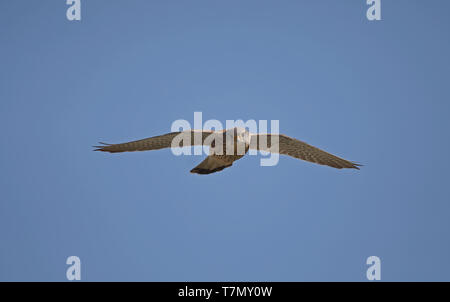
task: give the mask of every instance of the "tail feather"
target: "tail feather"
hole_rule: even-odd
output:
[[[204,160],[197,166],[190,171],[191,173],[202,174],[209,174],[217,172],[222,170],[228,167],[232,166],[232,162],[226,162],[216,157],[212,156],[209,156]]]

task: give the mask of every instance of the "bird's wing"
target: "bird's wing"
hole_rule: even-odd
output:
[[[281,135],[263,134],[252,134],[250,142],[250,148],[260,150],[271,152],[277,152],[281,154],[287,155],[307,161],[340,169],[343,168],[349,168],[360,169],[357,167],[361,165],[341,158],[324,151],[299,140],[280,134]]]
[[[119,152],[136,151],[156,150],[159,149],[175,147],[181,147],[197,145],[202,145],[211,141],[211,134],[213,138],[216,132],[212,131],[192,130],[180,132],[174,132],[158,136],[148,138],[140,140],[117,144],[112,144],[100,143],[104,146],[94,146],[95,150],[93,151],[101,151],[113,153]]]

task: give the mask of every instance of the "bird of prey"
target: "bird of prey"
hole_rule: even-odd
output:
[[[191,173],[204,174],[209,174],[220,171],[228,167],[232,166],[233,162],[243,157],[251,149],[259,150],[269,152],[274,152],[322,165],[326,165],[338,169],[346,168],[359,169],[360,164],[343,159],[296,139],[280,134],[253,134],[243,128],[233,128],[226,130],[216,131],[194,130],[189,130],[181,132],[173,132],[140,140],[117,144],[113,144],[99,143],[103,146],[94,146],[95,151],[100,151],[113,153],[124,152],[154,150],[199,145],[205,145],[210,147],[210,154],[197,166],[190,171]]]

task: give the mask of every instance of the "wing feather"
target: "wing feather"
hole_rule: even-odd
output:
[[[140,140],[117,144],[113,144],[99,143],[104,145],[102,146],[94,146],[95,150],[93,151],[100,151],[113,153],[120,152],[128,152],[137,151],[156,150],[166,148],[171,148],[173,140],[177,137],[177,145],[174,147],[183,147],[187,146],[200,145],[204,144],[207,137],[214,133],[213,131],[191,130],[180,132],[173,132]]]
[[[322,165],[326,165],[337,169],[348,168],[359,169],[360,164],[355,163],[336,156],[299,140],[284,135],[260,134],[251,135],[250,148],[270,152],[275,152]]]

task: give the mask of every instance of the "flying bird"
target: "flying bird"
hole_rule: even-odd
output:
[[[113,153],[152,150],[199,145],[210,146],[210,154],[197,166],[190,171],[191,173],[204,174],[209,174],[220,171],[231,166],[237,160],[247,154],[249,149],[253,149],[285,155],[322,165],[326,165],[338,169],[346,168],[359,169],[360,164],[343,159],[294,138],[281,134],[257,134],[251,133],[243,128],[232,128],[232,129],[217,131],[193,130],[189,130],[181,132],[173,132],[140,140],[117,144],[113,144],[99,143],[103,146],[94,146],[95,151],[100,151]]]

